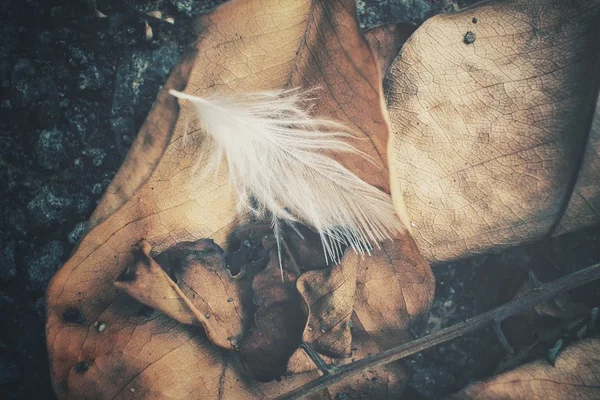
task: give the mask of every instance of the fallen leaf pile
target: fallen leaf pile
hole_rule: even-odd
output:
[[[60,398],[271,398],[320,376],[315,363],[344,364],[411,339],[428,312],[434,290],[433,275],[407,232],[363,258],[349,252],[339,265],[326,266],[318,241],[304,228],[304,240],[290,232],[280,261],[269,230],[237,212],[225,171],[198,182],[193,167],[203,144],[190,109],[181,109],[165,92],[171,87],[201,96],[213,92],[243,92],[287,87],[322,88],[314,107],[324,117],[341,121],[358,132],[355,145],[372,158],[372,162],[352,155],[339,160],[349,169],[380,189],[389,191],[385,153],[389,129],[383,104],[380,75],[374,58],[356,20],[354,1],[249,1],[228,3],[198,22],[200,37],[168,80],[128,156],[92,218],[91,229],[72,256],[54,278],[48,290],[47,338],[54,387]],[[374,369],[329,389],[327,396],[354,393],[378,398],[398,396],[407,380],[404,368],[398,364]]]
[[[59,398],[216,399],[274,398],[302,385],[327,371],[411,340],[427,317],[434,293],[434,278],[427,262],[461,257],[577,228],[599,222],[600,187],[594,179],[598,169],[599,117],[589,129],[598,92],[590,77],[597,75],[599,62],[597,23],[600,5],[595,1],[519,0],[492,2],[457,13],[434,17],[415,31],[410,25],[380,28],[362,35],[357,21],[355,0],[237,0],[225,4],[194,23],[199,37],[170,76],[125,160],[88,224],[89,231],[49,285],[47,296],[47,341],[54,387]],[[371,159],[345,154],[337,160],[367,182],[391,194],[399,217],[410,229],[363,257],[348,251],[339,264],[326,264],[318,236],[305,226],[285,232],[280,254],[269,226],[237,211],[226,170],[198,178],[195,165],[202,152],[202,128],[187,104],[180,106],[167,90],[174,89],[198,96],[289,88],[320,89],[312,108],[318,116],[340,121],[356,133],[351,143]],[[365,371],[310,398],[399,398],[408,379],[401,362]],[[557,367],[585,354],[581,348],[598,345],[590,338],[557,359]],[[580,368],[561,373],[569,383],[582,376]],[[493,386],[469,388],[464,396],[475,396]],[[554,373],[535,363],[533,377]],[[503,384],[507,377],[500,375],[493,387]]]

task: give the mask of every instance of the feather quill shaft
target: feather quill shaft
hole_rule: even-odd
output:
[[[291,224],[302,223],[311,227],[320,235],[326,257],[335,262],[341,258],[344,246],[350,246],[360,254],[369,253],[371,248],[392,237],[403,228],[395,212],[390,196],[365,182],[327,154],[336,153],[353,153],[369,158],[344,140],[352,136],[346,127],[337,122],[311,117],[307,93],[294,90],[238,94],[216,94],[203,98],[170,89],[172,96],[191,102],[204,129],[204,150],[207,154],[201,161],[206,172],[218,169],[221,162],[225,159],[231,182],[237,193],[240,209],[250,209],[260,217],[271,217],[277,241],[281,223]]]

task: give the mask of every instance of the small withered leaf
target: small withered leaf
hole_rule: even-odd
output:
[[[479,399],[504,399],[549,398],[580,399],[594,399],[600,397],[600,388],[597,384],[600,380],[600,365],[597,361],[600,356],[600,338],[591,338],[576,342],[560,351],[555,358],[554,365],[543,359],[532,362],[484,381],[474,383],[450,398],[456,400]]]
[[[323,270],[310,271],[305,273],[298,279],[297,288],[307,304],[309,309],[309,315],[307,325],[302,337],[303,343],[310,343],[312,347],[320,353],[333,358],[349,357],[351,355],[352,335],[350,329],[350,321],[354,308],[357,275],[356,268],[360,267],[356,263],[343,262]]]
[[[299,271],[291,254],[283,252],[281,261],[274,242],[271,238],[265,242],[265,247],[269,248],[270,259],[266,268],[254,277],[252,287],[254,294],[254,302],[257,308],[254,319],[256,325],[249,330],[242,339],[240,350],[241,360],[246,370],[252,378],[258,381],[266,382],[281,376],[286,372],[288,360],[301,343],[302,339],[302,332],[306,323],[306,313],[300,296],[295,286]]]
[[[560,351],[564,348],[564,343],[563,339],[559,339],[554,346],[550,349],[548,351],[547,357],[549,362],[554,366],[555,366],[556,360],[558,356]]]
[[[249,315],[242,304],[243,286],[231,276],[225,267],[224,251],[210,239],[203,239],[195,242],[182,242],[159,254],[154,261],[150,256],[151,247],[144,241],[137,252],[132,265],[128,267],[129,273],[136,276],[136,280],[115,280],[115,286],[145,305],[157,310],[186,325],[202,326],[210,340],[217,345],[229,349],[235,348],[241,336]]]
[[[240,279],[247,279],[251,280],[253,275],[264,268],[267,264],[269,259],[269,251],[262,245],[262,241],[265,236],[273,234],[270,224],[246,224],[234,230],[228,238],[227,243],[226,264],[227,268],[234,277],[241,273]]]

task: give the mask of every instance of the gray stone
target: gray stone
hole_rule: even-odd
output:
[[[154,98],[158,89],[160,84],[162,84],[172,68],[178,61],[181,55],[178,46],[174,43],[151,50],[136,50],[127,55],[117,72],[115,89],[112,106],[112,115],[115,117],[127,115],[133,115],[139,110],[140,102],[143,97],[150,97]]]
[[[105,81],[104,76],[98,68],[94,64],[79,74],[78,81],[77,85],[80,90],[88,90],[92,91],[100,89],[105,85]]]
[[[98,167],[102,165],[106,156],[106,152],[104,150],[97,148],[91,148],[93,149],[86,150],[85,153],[92,158],[92,163],[93,161],[94,166]]]
[[[81,49],[77,47],[74,46],[70,48],[70,50],[71,54],[68,60],[69,64],[73,67],[77,67],[86,66],[88,62],[88,60],[85,52]]]
[[[95,195],[99,195],[101,194],[103,190],[102,185],[101,183],[97,183],[93,185],[91,192]]]
[[[50,280],[61,264],[65,249],[63,243],[57,240],[53,240],[46,244],[38,256],[28,264],[28,274],[31,285],[34,290],[45,290]]]
[[[179,12],[187,15],[188,16],[192,16],[193,14],[193,6],[195,2],[194,0],[170,0],[170,2]]]
[[[20,208],[15,210],[11,210],[8,214],[8,223],[18,234],[22,235],[26,234],[27,223],[26,219],[25,214]]]
[[[132,117],[121,116],[121,117],[112,118],[110,121],[115,141],[120,152],[124,154],[131,145],[133,141],[136,134],[136,126],[134,121]]]
[[[390,0],[390,8],[391,14],[395,21],[396,22],[402,22],[421,23],[425,20],[433,15],[436,10],[432,7],[428,1],[424,0]]]
[[[85,231],[87,226],[87,222],[78,222],[68,235],[68,240],[70,244],[75,244],[82,236]]]
[[[20,108],[30,106],[40,98],[40,93],[36,89],[36,69],[30,61],[26,59],[18,59],[14,66],[11,74],[12,92],[12,106]]]
[[[64,138],[64,134],[56,129],[46,130],[41,132],[36,147],[36,159],[41,166],[49,170],[54,170],[58,168],[65,155]]]
[[[39,192],[36,197],[31,200],[27,205],[27,209],[29,213],[32,224],[36,226],[44,226],[46,227],[64,221],[68,213],[68,209],[72,204],[73,200],[69,198],[57,196],[48,186],[44,186]]]
[[[17,272],[15,261],[15,253],[16,241],[11,241],[7,243],[2,243],[2,247],[0,251],[0,281],[8,281],[16,276]]]
[[[76,210],[78,215],[81,215],[86,217],[87,218],[90,211],[90,207],[92,206],[92,201],[90,197],[86,195],[81,194],[77,199],[75,205],[76,203]]]
[[[0,60],[0,86],[3,88],[9,88],[10,86],[10,65],[8,61],[6,60]]]
[[[2,357],[4,358],[0,358],[0,385],[11,383],[17,381],[20,377],[20,372],[18,367],[16,363],[12,360]]]
[[[45,316],[45,299],[42,295],[35,303],[31,308],[34,311],[41,317],[44,318]]]

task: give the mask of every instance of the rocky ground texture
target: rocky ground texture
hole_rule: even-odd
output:
[[[52,399],[44,337],[44,291],[53,274],[67,258],[85,229],[86,221],[124,158],[159,89],[190,39],[186,27],[192,17],[210,11],[220,0],[149,0],[139,1],[97,0],[97,7],[108,17],[102,18],[94,12],[94,1],[38,0],[13,0],[0,2],[0,109],[0,328],[0,399]],[[490,277],[507,266],[548,263],[559,268],[566,264],[580,267],[600,259],[600,228],[543,243],[511,250],[504,253],[436,267],[437,287],[436,298],[426,334],[470,317],[497,304],[500,300],[481,288],[495,285]],[[409,389],[412,398],[430,398],[449,394],[470,381],[491,373],[486,360],[502,358],[503,350],[492,331],[481,331],[411,358],[408,363],[413,373]],[[361,25],[366,28],[383,23],[407,21],[418,23],[437,12],[450,12],[475,1],[439,0],[358,0]],[[152,39],[147,39],[144,21],[138,12],[157,10],[174,17],[174,24],[150,20]]]

